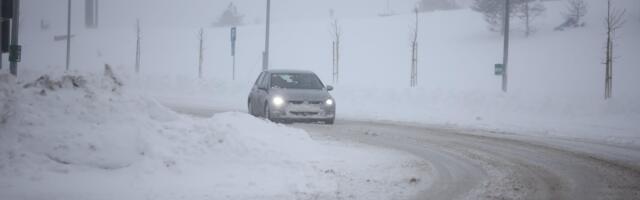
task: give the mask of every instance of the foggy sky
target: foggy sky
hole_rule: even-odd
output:
[[[182,1],[168,0],[100,0],[100,27],[130,27],[139,18],[145,25],[160,26],[208,26],[222,13],[230,2],[234,2],[237,6],[240,13],[244,15],[244,22],[248,24],[263,23],[265,19],[265,10],[266,0],[186,0]],[[386,0],[272,0],[272,19],[275,23],[284,21],[321,19],[328,18],[330,9],[334,9],[336,17],[342,18],[374,16],[382,12],[386,6]],[[55,27],[66,26],[67,1],[61,0],[52,1],[48,0],[22,0],[23,19],[27,24],[27,29],[35,28],[41,19],[45,19]],[[418,0],[391,0],[391,9],[398,13],[408,13]],[[72,16],[74,24],[82,25],[84,14],[84,0],[72,0],[73,10]],[[460,0],[464,3],[469,0]]]

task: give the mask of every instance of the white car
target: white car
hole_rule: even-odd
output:
[[[261,73],[257,79],[248,97],[248,110],[251,115],[260,116],[275,122],[313,122],[320,121],[326,124],[333,124],[335,119],[336,102],[329,93],[333,88],[332,86],[325,86],[315,73],[309,71],[291,70],[269,70]]]

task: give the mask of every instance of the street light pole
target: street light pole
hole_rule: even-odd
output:
[[[71,29],[71,0],[68,0],[68,6],[67,31],[67,43],[66,62],[66,66],[65,70],[68,71],[70,67],[70,53]]]
[[[13,9],[14,15],[12,20],[11,35],[11,45],[15,48],[19,48],[19,32],[20,12],[19,14],[20,8],[20,0],[14,0]],[[18,62],[17,58],[15,59],[10,61],[10,72],[12,75],[17,76],[17,72]],[[14,49],[13,53],[14,55],[15,56],[19,56],[15,54],[20,54],[20,50]]]
[[[272,0],[267,0],[266,13],[266,30],[265,45],[265,49],[263,53],[263,71],[264,71],[268,70],[269,60],[269,42],[270,22],[270,1]]]
[[[504,27],[504,44],[503,65],[504,69],[502,76],[502,88],[503,92],[507,92],[508,80],[508,64],[509,34],[510,30],[509,26],[510,20],[510,5],[509,0],[505,0],[505,6]]]

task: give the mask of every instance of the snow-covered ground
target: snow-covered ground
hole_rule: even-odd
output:
[[[353,144],[312,140],[305,131],[268,122],[243,113],[232,112],[219,114],[207,119],[202,119],[179,115],[150,99],[131,93],[126,81],[105,76],[92,74],[43,77],[35,81],[17,83],[9,74],[1,74],[0,79],[0,115],[0,192],[0,199],[317,199],[355,198],[360,199],[406,199],[429,185],[429,165],[416,157],[398,152]]]
[[[248,25],[238,27],[237,78],[232,81],[229,29],[209,27],[215,14],[205,7],[209,1],[176,2],[161,1],[143,9],[142,1],[104,1],[100,29],[83,29],[81,17],[74,18],[71,72],[64,73],[65,44],[52,38],[65,32],[64,5],[47,1],[23,1],[22,26],[23,56],[17,81],[7,75],[7,66],[0,71],[0,197],[10,199],[58,198],[65,199],[256,199],[344,198],[371,199],[401,199],[430,184],[429,167],[415,157],[359,145],[312,140],[304,131],[266,122],[238,112],[219,114],[209,119],[198,119],[176,114],[158,103],[196,105],[203,108],[244,111],[248,91],[260,71],[264,44],[264,26],[249,19]],[[410,35],[413,18],[406,10],[393,17],[380,18],[373,12],[357,9],[350,15],[348,9],[336,8],[342,29],[340,83],[331,83],[331,45],[330,20],[322,9],[339,6],[338,1],[308,5],[303,3],[273,4],[275,19],[271,29],[271,67],[314,70],[326,83],[334,85],[338,119],[381,120],[487,129],[502,132],[593,141],[635,148],[640,147],[640,81],[637,77],[640,72],[640,0],[615,0],[616,5],[627,10],[627,24],[617,33],[614,72],[614,98],[605,102],[602,97],[604,71],[603,61],[605,0],[588,0],[587,27],[557,32],[552,29],[562,22],[565,1],[545,1],[547,12],[533,22],[537,32],[527,39],[523,36],[521,24],[515,20],[511,47],[509,93],[500,92],[500,78],[493,75],[493,65],[502,61],[502,37],[488,30],[481,15],[468,9],[420,14],[419,87],[409,89]],[[135,46],[135,20],[142,18],[142,68],[140,74],[134,74]],[[204,77],[198,80],[198,32],[201,27],[205,32]],[[125,85],[121,87],[102,75],[105,64],[111,65]],[[46,74],[59,85],[52,88],[39,84],[23,87]],[[317,6],[304,17],[294,18],[277,9],[301,13],[305,6]],[[45,31],[39,30],[40,20],[46,18],[54,27]],[[414,2],[402,1],[405,8]],[[347,2],[352,6],[363,0]],[[415,185],[410,178],[420,179]],[[73,16],[83,16],[78,10]],[[262,15],[251,13],[249,18]],[[51,19],[47,14],[59,15]]]
[[[354,14],[340,19],[342,34],[340,83],[331,83],[331,29],[329,16],[316,13],[315,17],[304,20],[279,16],[271,27],[271,67],[314,70],[326,83],[336,86],[333,93],[338,105],[337,118],[415,122],[425,124],[441,124],[547,136],[589,140],[629,146],[640,146],[640,88],[639,69],[640,57],[640,2],[633,0],[615,0],[615,5],[626,10],[627,23],[617,33],[613,84],[614,98],[607,101],[603,99],[605,30],[603,26],[606,4],[600,0],[588,0],[589,6],[585,27],[563,31],[552,31],[562,20],[566,7],[564,1],[544,1],[547,11],[533,22],[536,32],[528,38],[524,37],[522,23],[514,18],[510,54],[509,93],[502,93],[500,89],[501,78],[493,75],[493,64],[502,62],[502,39],[500,34],[489,31],[480,13],[465,9],[420,14],[419,87],[409,88],[410,51],[409,42],[413,17],[405,11],[396,16],[381,18],[368,11],[353,10]],[[144,15],[153,11],[142,13],[142,69],[139,75],[132,75],[135,56],[135,32],[129,9],[123,11],[123,17],[103,17],[104,29],[74,28],[71,70],[98,72],[106,62],[134,80],[136,89],[163,102],[196,104],[226,110],[244,111],[248,91],[260,71],[264,44],[264,25],[251,23],[238,27],[237,56],[237,78],[232,82],[229,29],[209,27],[216,15],[197,9],[177,22]],[[60,73],[64,69],[65,43],[52,41],[53,36],[64,33],[63,19],[52,18],[53,28],[46,31],[38,30],[39,18],[24,18],[24,50],[22,70]],[[201,27],[205,29],[204,78],[198,80],[198,32]],[[290,4],[288,9],[274,1],[274,11],[301,9],[304,5]],[[179,10],[209,5],[203,2],[196,1],[175,8]],[[114,1],[104,5],[107,12],[123,3]],[[173,8],[170,2],[154,4],[153,8]],[[77,18],[75,27],[81,27],[82,20]],[[63,7],[51,4],[52,8],[64,11]],[[49,11],[32,15],[45,17]],[[399,0],[399,6],[407,3]]]

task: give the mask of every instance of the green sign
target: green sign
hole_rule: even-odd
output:
[[[9,49],[9,61],[12,62],[20,62],[21,60],[21,46],[19,45],[11,45]]]
[[[502,64],[495,64],[495,70],[494,74],[497,75],[503,75],[504,73],[504,65]]]

